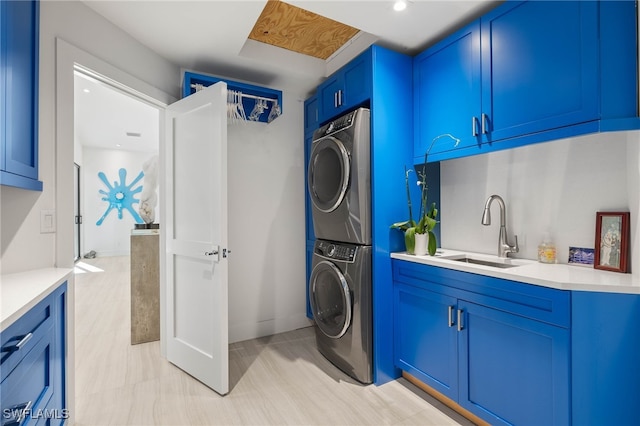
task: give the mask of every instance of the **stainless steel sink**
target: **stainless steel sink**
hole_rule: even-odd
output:
[[[456,261],[461,262],[480,265],[487,266],[504,269],[520,266],[521,265],[506,263],[496,262],[465,257],[464,257],[463,258],[451,259]]]

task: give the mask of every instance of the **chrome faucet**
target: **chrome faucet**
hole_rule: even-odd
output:
[[[509,245],[507,240],[506,221],[506,209],[504,201],[499,195],[492,195],[487,199],[482,217],[482,225],[487,226],[491,224],[490,206],[495,199],[498,203],[500,208],[500,227],[498,247],[498,256],[505,259],[509,253],[517,253],[519,250],[517,236],[514,234],[515,242],[515,246]]]

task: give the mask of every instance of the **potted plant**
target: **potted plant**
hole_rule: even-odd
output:
[[[417,183],[421,188],[421,196],[420,211],[417,224],[413,219],[411,197],[409,183],[409,174],[413,171],[405,167],[405,178],[409,219],[405,221],[392,224],[391,228],[400,230],[404,232],[404,236],[406,249],[409,254],[424,255],[428,253],[432,256],[436,254],[437,240],[433,230],[437,222],[436,218],[438,212],[435,201],[430,207],[427,211],[427,198],[428,188],[426,180],[426,171],[418,172],[419,179]]]
[[[405,243],[406,249],[409,254],[423,255],[427,253],[432,256],[435,255],[437,247],[437,240],[433,230],[438,221],[436,219],[438,212],[435,201],[427,211],[427,196],[428,188],[426,180],[426,167],[422,172],[418,172],[419,179],[417,183],[421,188],[421,198],[420,211],[417,224],[413,219],[411,197],[409,183],[409,173],[413,170],[407,170],[405,165],[405,178],[409,216],[408,221],[394,223],[391,228],[400,230],[404,232]],[[425,154],[424,164],[427,165],[428,155],[437,139],[444,138],[450,138],[454,143],[453,148],[457,147],[461,140],[449,133],[439,135],[432,139],[431,143]]]

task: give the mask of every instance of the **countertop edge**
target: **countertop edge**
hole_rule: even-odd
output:
[[[43,299],[50,294],[64,282],[69,280],[74,270],[70,268],[43,268],[30,271],[12,274],[0,275],[0,293],[1,297],[0,306],[0,332],[3,331]]]
[[[438,267],[513,281],[561,290],[629,294],[640,294],[640,280],[637,276],[588,268],[564,264],[541,264],[534,261],[532,264],[508,269],[495,269],[491,267],[467,264],[437,257],[412,255],[405,252],[391,252],[391,258]]]

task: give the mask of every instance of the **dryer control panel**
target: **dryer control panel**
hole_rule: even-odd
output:
[[[321,137],[327,136],[331,134],[351,127],[359,110],[355,110],[336,119],[324,125],[314,132],[314,139]]]
[[[353,262],[355,259],[357,251],[357,246],[353,245],[336,242],[324,241],[318,240],[315,245],[315,252],[316,254],[329,259],[346,262]]]

